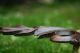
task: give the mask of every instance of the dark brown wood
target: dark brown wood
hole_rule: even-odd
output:
[[[73,53],[79,53],[79,45],[76,44],[76,46],[74,43],[73,48]]]

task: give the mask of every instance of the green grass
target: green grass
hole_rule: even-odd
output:
[[[69,28],[78,29],[80,24],[79,25],[80,19],[80,10],[79,5],[75,4],[74,5],[68,4],[66,5],[64,5],[52,7],[46,6],[47,7],[43,6],[31,8],[30,9],[23,7],[25,8],[20,7],[10,8],[2,8],[1,6],[0,11],[0,26],[12,26],[19,25],[23,25],[31,27],[36,26],[55,26]],[[2,36],[2,35],[1,33],[0,40],[0,53],[71,53],[72,51],[72,45],[68,44],[53,43],[48,40],[50,39],[42,39],[38,40],[37,37],[32,36],[22,37],[9,36],[5,35],[7,36]]]

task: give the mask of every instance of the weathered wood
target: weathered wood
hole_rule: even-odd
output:
[[[25,35],[26,36],[31,35],[35,35],[39,36],[38,39],[45,38],[50,38],[50,41],[54,42],[63,43],[71,43],[73,45],[73,49],[72,53],[80,53],[78,52],[79,48],[80,43],[79,45],[80,41],[80,31],[76,31],[76,30],[69,29],[58,27],[47,27],[43,26],[30,28],[25,26],[18,26],[14,27],[0,27],[0,33],[2,33],[4,35],[10,35],[21,36]]]

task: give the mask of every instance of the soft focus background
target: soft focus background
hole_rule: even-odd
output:
[[[76,29],[80,29],[80,22],[79,24],[80,20],[80,0],[0,0],[0,26],[8,26],[23,25],[31,27],[36,26],[55,26],[69,28]],[[16,37],[12,35],[13,36],[7,36],[9,35],[3,36],[1,33],[0,38],[0,53],[71,53],[72,51],[72,45],[68,44],[53,43],[51,42],[47,39],[42,39],[38,40],[37,37],[33,36],[32,36]]]

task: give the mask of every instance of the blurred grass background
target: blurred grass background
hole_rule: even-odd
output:
[[[62,2],[58,1],[61,3],[48,4],[44,2],[41,4],[32,4],[28,5],[26,4],[22,5],[6,6],[1,5],[0,8],[0,26],[12,26],[19,25],[23,25],[31,27],[36,26],[55,26],[69,28],[76,29],[80,29],[80,23],[79,25],[80,19],[80,6],[79,2],[75,2],[71,3],[72,1],[73,0],[69,0],[71,1],[70,3],[66,2]],[[44,39],[38,40],[37,37],[33,36],[16,37],[12,35],[13,36],[3,36],[1,33],[0,38],[0,53],[71,53],[72,51],[72,45],[65,43],[67,44],[61,43],[63,44],[57,43],[53,43],[48,40],[49,39]]]

